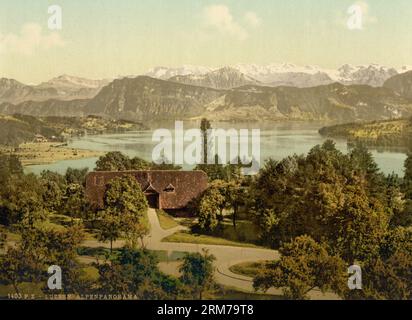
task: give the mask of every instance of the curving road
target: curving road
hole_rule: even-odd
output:
[[[204,248],[216,257],[215,265],[216,267],[216,273],[215,277],[217,282],[223,285],[248,292],[255,292],[252,278],[236,274],[229,270],[230,266],[240,263],[279,259],[280,255],[277,251],[268,249],[250,248],[216,245],[201,245],[185,243],[172,243],[162,242],[162,239],[178,231],[186,230],[187,228],[181,226],[167,230],[161,228],[158,217],[155,210],[149,208],[148,216],[151,227],[151,233],[146,242],[148,249],[169,251],[170,255],[173,251],[196,252],[201,252]],[[318,290],[312,290],[309,295],[313,299],[336,299],[337,297],[330,294],[324,295]],[[282,295],[282,290],[272,288],[266,293],[276,295]],[[176,274],[177,263],[172,264],[172,274]]]
[[[247,292],[255,292],[252,278],[236,274],[230,271],[229,267],[234,265],[240,263],[279,259],[279,253],[275,250],[255,248],[249,248],[218,245],[207,245],[184,243],[174,243],[162,242],[162,239],[179,231],[188,229],[182,226],[167,230],[161,228],[158,217],[154,209],[148,209],[148,217],[151,227],[150,235],[145,240],[145,244],[148,249],[168,251],[169,257],[173,251],[188,252],[202,252],[203,248],[207,250],[216,257],[215,265],[216,267],[216,273],[215,278],[217,282],[223,285]],[[178,263],[174,262],[163,263],[161,267],[162,271],[173,275],[177,275]],[[311,299],[336,299],[336,296],[330,294],[324,295],[318,290],[312,290],[309,295]],[[83,244],[90,247],[102,246],[102,243],[95,241],[87,241]],[[276,295],[282,295],[282,290],[272,288],[266,293]],[[122,247],[125,242],[117,241],[113,247]]]

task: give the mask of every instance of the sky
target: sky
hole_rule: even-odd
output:
[[[336,68],[346,63],[355,65],[374,63],[397,67],[412,64],[412,0],[214,0],[35,0],[0,0],[0,77],[13,78],[25,83],[36,84],[62,74],[66,74],[97,79],[140,74],[155,66],[199,65],[216,67],[241,63],[269,64],[286,62],[301,65],[316,65],[326,68]],[[48,22],[53,13],[49,14],[48,7],[57,4],[62,10],[61,29],[50,30]]]

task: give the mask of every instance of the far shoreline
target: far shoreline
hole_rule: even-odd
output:
[[[105,154],[105,152],[99,151],[76,148],[69,147],[66,143],[46,142],[32,142],[30,143],[21,143],[18,148],[4,147],[0,147],[0,151],[4,153],[12,154],[18,157],[25,168],[27,167],[41,165],[50,165],[61,161],[76,160],[99,157]]]

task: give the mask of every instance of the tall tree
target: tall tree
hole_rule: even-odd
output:
[[[69,167],[66,171],[65,175],[65,179],[67,184],[75,184],[83,186],[85,186],[87,173],[88,173],[88,168],[78,169],[71,168]]]
[[[207,164],[208,162],[208,154],[210,146],[209,140],[208,129],[209,131],[212,127],[210,121],[205,118],[204,117],[201,121],[200,128],[202,136],[202,141],[203,149],[202,156],[203,164]]]
[[[10,225],[19,223],[26,222],[33,226],[37,222],[45,220],[48,215],[48,211],[45,207],[44,196],[45,189],[40,180],[33,173],[28,175],[14,176],[9,177],[8,183],[4,184],[0,190],[0,222],[6,225]]]
[[[330,256],[325,246],[318,243],[308,236],[301,236],[282,246],[279,251],[281,255],[280,260],[267,263],[263,270],[254,278],[254,288],[266,291],[270,288],[283,288],[284,296],[289,299],[302,300],[308,298],[308,293],[315,288],[319,288],[324,294],[328,289],[343,295],[347,288],[347,278],[346,269],[344,261],[337,256]]]
[[[405,173],[404,178],[403,191],[405,192],[406,196],[407,199],[412,200],[412,151],[408,156],[405,162]]]
[[[186,254],[184,258],[183,257],[183,262],[180,268],[182,275],[180,279],[194,294],[198,295],[199,299],[202,300],[204,292],[208,290],[213,285],[214,281],[213,277],[214,271],[213,262],[215,261],[215,257],[209,254],[207,250],[203,250],[203,254],[197,253]]]
[[[110,241],[112,251],[113,241],[117,240],[122,235],[127,237],[132,244],[136,244],[137,240],[142,238],[149,230],[145,227],[146,221],[146,215],[148,207],[147,199],[143,193],[139,184],[134,177],[128,176],[124,177],[117,177],[109,182],[104,196],[105,210],[100,213],[100,229],[99,236],[102,241]]]
[[[151,163],[142,159],[138,157],[135,157],[131,159],[131,170],[150,170],[151,168]]]
[[[303,235],[308,235],[317,241],[325,241],[348,261],[363,258],[367,255],[373,254],[378,249],[380,240],[389,224],[390,216],[386,201],[387,197],[385,188],[383,194],[371,193],[369,187],[366,171],[362,169],[347,156],[338,151],[332,142],[328,141],[324,145],[314,147],[306,157],[291,157],[279,162],[270,159],[261,170],[255,182],[251,188],[252,197],[251,210],[255,213],[257,222],[261,229],[262,240],[276,248],[281,242],[288,242],[294,238]]]
[[[66,182],[64,176],[54,172],[47,170],[41,173],[40,177],[44,190],[43,196],[45,207],[51,211],[55,212],[59,211],[62,205],[63,199],[63,195],[65,191],[66,187]]]
[[[113,242],[117,240],[121,237],[123,228],[121,217],[117,212],[106,209],[106,210],[99,212],[98,216],[99,222],[98,226],[97,235],[98,240],[104,242],[109,241],[110,245],[110,252],[113,253]]]
[[[149,162],[138,157],[130,158],[120,152],[110,152],[100,158],[96,163],[95,171],[118,171],[141,170],[180,170],[181,167],[167,162],[160,164],[156,164],[153,162]]]
[[[349,155],[351,162],[352,167],[356,170],[358,170],[358,173],[365,175],[366,180],[368,184],[368,191],[370,195],[375,197],[384,196],[385,190],[385,178],[384,174],[380,171],[379,167],[374,160],[372,154],[368,150],[366,146],[362,144],[357,144],[351,151]]]
[[[398,226],[407,226],[412,225],[412,212],[408,213],[408,201],[405,197],[405,195],[402,191],[402,181],[397,175],[393,173],[386,177],[386,193],[387,197],[386,202],[388,204],[388,213],[390,216],[390,227],[394,228]]]
[[[20,292],[19,286],[25,282],[33,282],[37,283],[46,281],[48,277],[47,270],[50,265],[57,265],[61,267],[64,281],[63,286],[63,292],[67,294],[72,293],[81,293],[74,288],[81,289],[78,284],[80,271],[80,265],[77,260],[77,248],[83,240],[84,234],[81,226],[73,226],[63,231],[47,230],[33,227],[30,225],[23,225],[19,230],[22,239],[14,246],[9,247],[4,255],[0,255],[0,282],[6,284],[11,284],[14,288],[17,294]]]
[[[232,218],[233,225],[236,230],[237,223],[237,219],[240,206],[245,205],[246,201],[245,202],[246,194],[246,189],[239,184],[234,181],[233,181],[226,183],[225,190],[225,196],[227,207],[233,209]]]
[[[197,213],[198,215],[198,224],[201,229],[205,231],[212,231],[218,226],[220,217],[222,210],[225,206],[226,200],[220,189],[216,187],[209,187],[204,193],[198,203]]]
[[[99,291],[105,294],[130,294],[135,295],[140,299],[150,300],[169,299],[176,298],[179,293],[179,282],[171,277],[162,274],[158,268],[158,259],[153,253],[146,250],[133,250],[129,248],[122,248],[118,256],[113,259],[102,264],[95,264],[99,271]]]
[[[61,212],[64,214],[69,216],[73,218],[85,218],[88,216],[89,206],[87,199],[85,195],[85,190],[83,186],[75,183],[70,183],[72,184],[68,184],[63,195],[62,200],[63,203]]]
[[[85,238],[84,230],[82,225],[77,223],[69,227],[63,231],[47,231],[47,241],[44,245],[47,249],[46,266],[57,265],[62,269],[62,288],[59,293],[66,295],[66,300],[69,295],[74,295],[85,294],[91,289],[92,283],[91,281],[86,279],[87,278],[81,264],[78,260],[77,250]],[[48,293],[50,292],[49,288],[45,286],[43,290],[44,292]]]
[[[397,227],[388,231],[380,246],[380,253],[367,260],[361,262],[362,270],[362,290],[348,291],[345,296],[346,299],[361,299],[408,300],[412,299],[412,230],[401,227]]]
[[[132,215],[138,218],[143,217],[146,213],[148,206],[147,200],[141,189],[140,185],[134,177],[130,176],[126,176],[124,177],[118,177],[110,181],[107,186],[104,198],[105,207],[113,210],[119,214],[126,215]]]
[[[117,152],[110,152],[99,158],[96,163],[96,167],[95,170],[98,171],[123,171],[130,170],[131,168],[131,162],[130,158],[124,155],[120,152],[115,151]]]
[[[23,167],[18,157],[14,155],[9,155],[1,153],[0,154],[0,180],[2,183],[11,175],[22,175],[23,173]]]

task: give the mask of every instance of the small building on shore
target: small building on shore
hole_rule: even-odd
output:
[[[107,185],[111,180],[117,177],[131,176],[135,178],[140,185],[142,190],[146,196],[150,207],[152,208],[170,210],[181,210],[186,208],[190,202],[200,196],[206,189],[208,185],[208,178],[205,172],[201,171],[173,171],[149,170],[147,171],[131,171],[109,172],[93,172],[89,173],[86,179],[86,195],[91,203],[102,209],[104,208],[104,195],[106,191]]]

